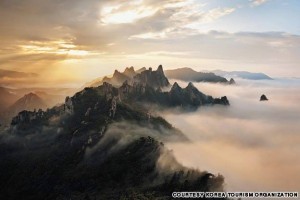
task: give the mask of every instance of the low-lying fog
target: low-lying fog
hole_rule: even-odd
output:
[[[197,111],[192,113],[176,114],[165,113],[164,117],[176,127],[180,129],[193,142],[189,144],[185,143],[168,143],[167,146],[172,149],[179,162],[187,166],[197,168],[201,170],[207,170],[216,174],[220,173],[225,176],[226,186],[227,191],[300,191],[300,79],[275,79],[277,80],[265,81],[236,80],[237,85],[233,86],[227,86],[219,84],[197,83],[194,84],[199,90],[214,97],[220,97],[226,95],[230,101],[231,107],[216,106],[210,107],[202,107]],[[269,101],[265,102],[260,102],[259,100],[262,93],[266,95]],[[187,84],[186,82],[177,82],[184,88]]]

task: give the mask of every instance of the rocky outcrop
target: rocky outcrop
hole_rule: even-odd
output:
[[[123,73],[125,75],[128,77],[132,78],[133,77],[137,74],[134,69],[134,67],[129,67],[131,68],[127,67]]]
[[[198,107],[204,105],[212,105],[217,104],[226,105],[230,105],[228,100],[226,96],[219,98],[213,98],[212,96],[206,95],[201,92],[191,83],[190,82],[186,88],[182,88],[175,82],[172,87],[169,93],[170,97],[170,101],[173,105],[177,106],[179,105],[185,107]]]
[[[45,112],[40,109],[38,111],[34,110],[35,111],[27,111],[25,110],[21,112],[16,116],[12,119],[11,125],[23,124],[30,123],[35,120],[43,119]]]
[[[160,64],[156,71],[153,71],[152,68],[148,68],[150,69],[144,71],[139,74],[138,74],[133,78],[133,82],[138,82],[144,85],[148,85],[155,88],[160,88],[169,86],[170,84],[164,73],[162,66]]]
[[[73,114],[74,113],[74,109],[72,99],[71,98],[67,96],[65,100],[65,104],[63,105],[64,107],[64,112],[69,114]]]
[[[268,101],[268,99],[264,93],[262,96],[261,94],[260,101]]]
[[[230,104],[226,96],[224,96],[220,98],[216,98],[213,100],[213,104],[214,104],[227,105],[225,106],[229,105],[230,105]]]
[[[188,107],[197,107],[203,105],[212,103],[213,98],[210,96],[208,96],[199,91],[192,83],[189,83],[187,87],[186,88],[182,88],[177,84],[179,83],[175,82],[172,87],[169,93],[170,98],[169,100],[171,104],[171,105],[175,106]]]
[[[136,71],[135,71],[134,67],[128,67],[123,71],[125,72],[120,72],[117,70],[114,71],[114,73],[111,78],[106,76],[103,78],[98,78],[86,84],[85,85],[83,88],[88,87],[97,87],[103,84],[104,82],[109,83],[115,86],[120,86],[126,81],[132,81],[133,77],[142,72],[146,70],[146,68],[142,68]]]
[[[231,78],[229,82],[230,85],[236,84],[235,80],[232,78]]]

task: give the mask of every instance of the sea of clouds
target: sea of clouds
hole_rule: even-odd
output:
[[[193,84],[201,91],[214,97],[220,97],[226,95],[231,103],[230,107],[218,106],[209,106],[199,108],[196,112],[188,113],[173,113],[167,112],[162,115],[177,128],[178,128],[193,142],[189,143],[167,143],[168,148],[172,149],[178,161],[186,166],[221,174],[225,176],[226,190],[229,191],[300,191],[300,93],[300,79],[294,78],[278,79],[264,81],[257,81],[237,79],[237,85],[229,85],[202,83]],[[270,100],[266,102],[259,102],[261,94],[265,94]],[[177,81],[183,88],[188,84],[185,82]]]

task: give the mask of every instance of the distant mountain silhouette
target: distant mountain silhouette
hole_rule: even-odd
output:
[[[214,70],[215,71],[210,71],[220,76],[238,78],[253,80],[272,80],[272,78],[267,75],[263,73],[256,73],[244,71],[230,71]]]
[[[165,72],[166,76],[170,79],[175,79],[190,82],[204,82],[223,83],[228,83],[228,81],[226,78],[213,74],[215,73],[208,72],[210,73],[198,72],[190,68],[179,68],[177,69],[169,70],[165,70]]]
[[[34,93],[31,93],[27,94],[18,100],[6,110],[5,109],[6,117],[6,118],[10,119],[12,117],[16,115],[23,110],[32,111],[40,109],[45,109],[48,107],[44,100],[36,94]]]
[[[19,112],[23,110],[32,110],[40,108],[44,109],[50,107],[52,107],[60,103],[63,103],[66,96],[73,93],[74,89],[64,88],[8,88],[0,87],[0,124],[7,125],[11,122],[11,118]],[[27,102],[26,99],[30,99]],[[17,103],[18,99],[20,101]],[[28,98],[31,96],[32,98]]]

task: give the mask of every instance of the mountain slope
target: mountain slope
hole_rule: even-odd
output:
[[[213,73],[206,73],[194,71],[193,69],[189,68],[177,68],[179,69],[169,70],[165,70],[165,72],[166,76],[170,79],[175,79],[190,82],[212,82],[219,83],[217,82],[224,83],[228,83],[228,81],[226,78],[219,76],[218,76]]]
[[[152,74],[152,70],[145,70],[146,73],[130,84],[126,81],[119,87],[115,87],[111,84],[105,82],[101,86],[86,88],[73,96],[66,98],[64,104],[44,111],[23,111],[13,118],[10,129],[0,135],[0,170],[6,172],[0,174],[0,199],[125,199],[172,199],[172,191],[223,191],[224,179],[220,174],[216,176],[207,172],[187,168],[179,164],[169,150],[165,147],[163,142],[174,141],[189,142],[187,138],[164,119],[151,113],[144,104],[149,102],[161,106],[171,107],[180,105],[189,106],[199,106],[207,103],[212,104],[223,99],[215,99],[200,92],[191,83],[185,88],[180,88],[176,82],[170,92],[161,92],[160,86],[166,83],[159,68],[156,73]],[[148,78],[149,83],[145,83],[144,78]],[[159,87],[150,86],[150,82]]]
[[[137,110],[134,105],[130,105],[110,95],[116,91],[111,85],[106,84],[97,88],[87,88],[70,98],[66,98],[65,104],[48,110],[35,112],[23,111],[13,119],[10,131],[10,140],[5,140],[6,134],[0,135],[0,147],[1,155],[0,170],[7,172],[0,175],[0,197],[15,199],[22,197],[22,199],[71,199],[75,198],[117,199],[123,198],[132,199],[140,198],[149,199],[171,199],[171,192],[175,190],[196,191],[222,191],[224,180],[222,176],[215,176],[209,173],[189,169],[180,165],[160,141],[175,140],[186,140],[184,136],[167,122],[163,118],[149,115],[148,111],[143,109]],[[104,91],[109,88],[112,93]]]

